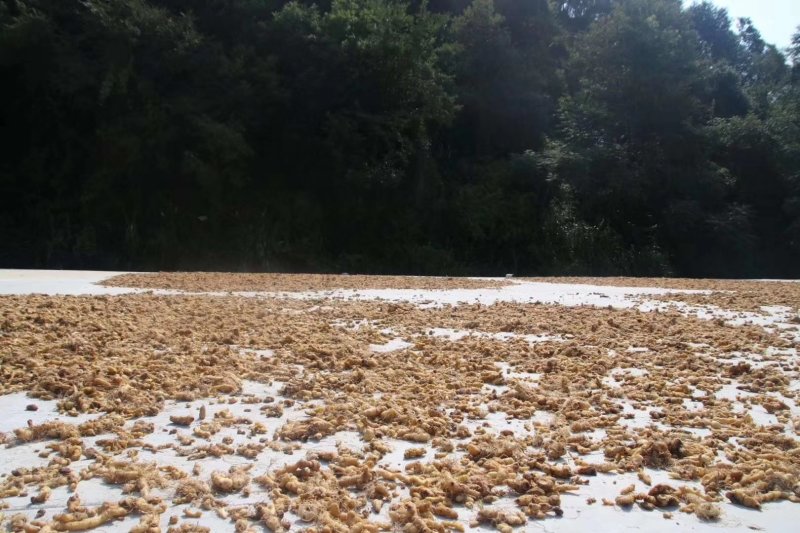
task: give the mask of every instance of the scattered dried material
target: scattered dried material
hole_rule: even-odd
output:
[[[206,272],[163,272],[161,273],[125,274],[115,276],[102,282],[104,286],[179,290],[195,292],[229,292],[243,291],[276,292],[325,291],[340,289],[425,289],[430,290],[496,288],[511,283],[499,280],[481,280],[466,278],[353,275],[246,273],[237,274]]]
[[[469,519],[502,530],[562,515],[561,495],[598,483],[598,474],[627,475],[616,500],[602,499],[602,504],[637,509],[690,512],[703,520],[717,520],[731,503],[765,509],[775,500],[799,501],[800,458],[797,434],[797,341],[778,332],[686,317],[676,313],[508,303],[430,307],[385,302],[140,294],[114,297],[0,297],[0,393],[24,391],[42,400],[58,399],[62,414],[106,413],[85,423],[45,422],[15,429],[16,444],[36,441],[47,467],[17,469],[0,480],[0,498],[23,497],[57,506],[49,491],[64,486],[75,492],[80,481],[94,478],[119,486],[127,499],[91,511],[73,502],[48,528],[85,527],[133,514],[136,531],[151,531],[171,505],[192,504],[187,516],[218,516],[237,530],[289,530],[289,511],[318,531],[461,531]],[[174,281],[187,290],[260,289],[215,273],[213,285],[200,288],[202,277]],[[159,414],[169,402],[178,408],[169,425],[136,418]],[[370,350],[399,337],[410,345],[388,354]],[[184,468],[159,466],[162,455],[195,462]],[[430,334],[433,328],[476,333],[455,339]],[[345,434],[359,446],[326,448]],[[174,518],[171,531],[203,530]],[[653,485],[656,469],[674,480]],[[248,393],[254,382],[270,388],[269,393]],[[218,460],[244,465],[219,472]],[[230,503],[242,499],[261,502],[238,506]]]
[[[668,301],[678,301],[694,305],[711,305],[730,310],[753,312],[761,312],[763,306],[777,306],[786,307],[797,312],[800,305],[800,284],[792,282],[701,279],[639,278],[607,277],[550,277],[546,278],[519,278],[552,283],[576,283],[606,286],[643,287],[654,287],[667,289],[712,291],[712,294],[686,294],[674,293],[666,295],[648,297],[652,299]]]

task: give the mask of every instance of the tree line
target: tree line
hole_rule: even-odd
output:
[[[800,32],[786,51],[766,42],[749,19],[735,20],[708,1],[684,6],[680,0],[119,0],[0,0],[0,199],[0,265],[5,266],[123,269],[289,270],[429,274],[614,274],[731,277],[799,277],[800,266]]]

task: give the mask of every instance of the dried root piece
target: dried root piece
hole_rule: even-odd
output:
[[[269,404],[261,407],[260,409],[265,416],[271,418],[280,418],[284,412],[283,407],[279,404]]]
[[[284,533],[288,529],[281,523],[282,513],[279,515],[273,503],[266,503],[256,506],[257,518],[271,531],[275,533]]]
[[[175,415],[171,415],[169,418],[171,423],[181,426],[189,426],[195,421],[194,416],[188,415],[183,416]]]
[[[151,514],[144,514],[141,518],[138,524],[130,529],[130,533],[160,533],[161,531],[159,524],[160,516],[161,513],[153,513]]]
[[[46,502],[49,498],[51,494],[52,490],[48,485],[43,486],[38,494],[30,498],[32,504],[40,504]]]
[[[681,451],[683,444],[680,439],[675,439],[669,442],[662,441],[648,442],[638,448],[635,452],[642,457],[642,465],[653,468],[665,468],[671,465],[675,457],[680,457]]]
[[[615,499],[615,505],[622,507],[630,507],[635,503],[636,499],[636,495],[632,493],[628,493],[626,494],[622,494]]]
[[[789,408],[785,403],[775,398],[771,397],[763,401],[762,405],[767,412],[773,415],[775,412],[788,410]]]
[[[148,497],[150,488],[166,486],[166,482],[155,463],[124,462],[119,461],[117,462],[109,462],[102,466],[96,469],[96,475],[101,478],[107,483],[117,485],[124,485],[123,492],[127,493],[140,492],[143,496]]]
[[[427,452],[425,448],[410,448],[404,451],[404,459],[408,460],[409,459],[415,459],[420,458],[425,456]]]
[[[549,443],[546,448],[546,452],[548,459],[554,461],[562,457],[566,452],[566,447],[564,442],[560,440],[554,440]]]
[[[184,523],[176,527],[175,526],[168,528],[167,533],[210,533],[210,528],[193,524]]]
[[[250,478],[246,473],[249,468],[244,469],[235,467],[232,467],[228,474],[217,471],[213,472],[211,476],[211,485],[212,489],[218,492],[227,493],[238,492],[247,486],[250,482]]]
[[[718,521],[721,515],[721,512],[719,507],[709,502],[705,502],[699,504],[695,506],[695,513],[701,520],[708,521]]]
[[[211,490],[208,484],[196,478],[188,478],[181,481],[176,489],[175,494],[174,503],[180,504],[197,502],[211,496]]]
[[[304,441],[310,439],[315,440],[319,440],[326,436],[335,433],[335,427],[329,422],[319,418],[312,418],[308,420],[297,422],[290,422],[286,424],[277,431],[276,436],[283,440],[300,440]]]
[[[416,502],[409,500],[392,505],[389,514],[392,523],[400,528],[404,531],[415,532],[426,532],[447,533],[448,530],[445,524],[436,519],[432,512],[431,506],[429,502]]]
[[[66,439],[80,436],[80,432],[77,426],[60,422],[52,421],[54,422],[46,422],[40,425],[34,425],[29,423],[29,427],[13,430],[18,440],[24,442],[30,442],[42,439]]]
[[[489,523],[501,531],[510,531],[512,527],[524,525],[528,520],[521,511],[513,510],[486,508],[479,510],[475,520],[476,525]]]
[[[10,518],[8,526],[11,531],[16,532],[21,531],[25,531],[28,526],[28,517],[21,513],[17,513]]]
[[[454,520],[458,519],[458,512],[451,507],[446,506],[442,504],[434,505],[431,509],[432,513],[436,515],[450,520]]]
[[[411,430],[406,430],[397,436],[401,439],[419,443],[424,443],[428,442],[431,438],[430,434],[420,429],[415,429]]]
[[[738,489],[726,493],[726,496],[732,503],[755,509],[761,509],[761,504],[757,497],[751,493],[742,489]]]
[[[239,446],[236,451],[237,455],[243,456],[249,459],[254,459],[262,452],[265,447],[265,444],[254,443],[252,442],[245,445]]]
[[[78,426],[78,429],[81,435],[85,437],[90,436],[95,436],[111,432],[116,430],[124,425],[126,421],[124,417],[118,414],[109,414],[83,423]]]
[[[665,484],[658,484],[652,487],[648,493],[648,501],[657,507],[661,508],[672,507],[679,505],[680,501],[676,494],[677,490],[672,486]]]
[[[81,519],[75,517],[85,513],[70,513],[58,515],[54,518],[53,529],[57,531],[84,531],[96,528],[120,518],[127,516],[128,511],[117,504],[113,504],[105,503],[97,510],[97,514]]]

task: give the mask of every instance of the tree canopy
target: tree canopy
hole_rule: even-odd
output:
[[[633,274],[726,277],[798,277],[800,270],[800,30],[783,52],[764,40],[750,19],[735,20],[709,1],[686,5],[679,0],[83,0],[0,0],[0,128],[4,140],[0,162],[0,265],[126,269],[292,270],[432,274]]]

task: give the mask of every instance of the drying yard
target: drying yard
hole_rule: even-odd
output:
[[[800,516],[800,282],[601,278],[489,279],[253,274],[123,274],[98,272],[0,271],[0,529],[15,531],[193,531],[446,532],[476,529],[567,532],[609,527],[619,531],[793,531]]]

